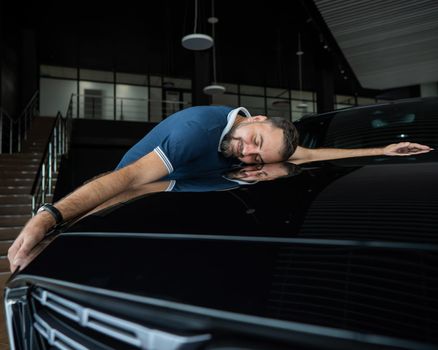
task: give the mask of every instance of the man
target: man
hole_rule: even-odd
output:
[[[115,171],[98,178],[85,184],[52,206],[46,206],[27,223],[9,250],[8,257],[12,271],[18,267],[36,244],[43,239],[45,234],[59,222],[75,218],[93,209],[113,197],[146,183],[150,183],[162,178],[170,179],[183,178],[191,175],[230,167],[234,163],[271,163],[286,160],[291,156],[297,146],[298,136],[295,128],[292,123],[280,118],[269,119],[265,116],[251,116],[243,106],[235,109],[223,106],[200,106],[190,108],[176,113],[160,123],[139,142],[129,150],[123,158]]]
[[[298,135],[292,123],[280,118],[268,118],[264,116],[251,117],[248,111],[242,107],[234,109],[222,106],[201,106],[187,109],[176,113],[160,123],[125,155],[115,171],[87,183],[52,206],[44,206],[25,226],[9,250],[8,257],[12,271],[21,265],[34,246],[43,239],[45,234],[59,222],[75,218],[95,208],[110,199],[124,192],[137,188],[141,185],[161,179],[183,178],[198,173],[227,168],[234,163],[260,164],[265,163],[272,163],[288,160],[299,163],[315,160],[379,154],[396,155],[403,149],[407,154],[428,152],[430,147],[407,143],[391,145],[384,148],[351,150],[324,149],[314,150],[297,147]]]
[[[298,139],[298,134],[293,124],[281,118],[268,118],[264,116],[257,116],[251,117],[248,111],[242,107],[234,109],[223,106],[200,106],[190,108],[176,113],[164,120],[128,151],[119,164],[117,169],[121,169],[153,151],[162,161],[168,173],[166,177],[175,179],[190,176],[201,173],[215,171],[221,169],[228,169],[231,165],[240,163],[255,164],[279,162],[288,159],[297,147]]]

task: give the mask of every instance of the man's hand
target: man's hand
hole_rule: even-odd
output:
[[[110,199],[137,186],[158,180],[168,174],[167,168],[159,155],[153,151],[131,164],[117,171],[111,172],[85,184],[55,204],[57,208],[61,213],[66,221],[71,220],[95,208]],[[32,218],[25,226],[11,247],[8,252],[8,257],[11,271],[15,271],[19,265],[21,270],[30,260],[29,257],[34,256],[32,249],[43,239],[45,235],[55,224],[54,218],[48,212],[43,211]]]
[[[19,266],[21,270],[30,261],[29,257],[33,248],[42,240],[49,229],[54,226],[55,222],[54,218],[48,212],[41,212],[28,221],[27,223],[8,251],[8,256],[11,272],[14,272]]]
[[[429,152],[434,149],[427,146],[416,143],[404,142],[395,144],[391,144],[383,148],[383,154],[389,156],[407,156],[420,154]]]

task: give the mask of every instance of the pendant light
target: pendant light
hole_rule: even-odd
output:
[[[208,35],[199,33],[196,32],[197,28],[198,14],[198,0],[195,0],[195,6],[194,25],[194,29],[192,34],[187,35],[182,38],[181,42],[183,47],[187,49],[196,51],[209,49],[213,44],[213,38]]]
[[[298,49],[296,53],[298,57],[298,64],[299,84],[299,94],[300,102],[297,106],[297,108],[299,108],[304,109],[308,107],[306,103],[303,101],[302,96],[302,56],[304,53],[301,48],[301,37],[299,32],[298,35]]]
[[[215,46],[216,48],[215,35],[215,28],[214,30],[215,25],[218,21],[218,18],[214,16],[214,0],[212,0],[212,6],[211,4],[212,11],[212,15],[209,19],[208,17],[208,22],[211,23],[212,27],[212,35],[214,43],[213,44],[212,54],[213,70],[213,81],[211,85],[206,86],[203,88],[203,92],[208,95],[222,94],[227,90],[224,86],[217,84],[216,73],[216,53]]]

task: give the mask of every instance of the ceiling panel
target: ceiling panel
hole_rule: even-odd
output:
[[[361,84],[364,88],[381,89],[386,89],[413,85],[438,81],[438,0],[359,0],[355,1],[347,0],[314,0],[316,5],[337,43]]]

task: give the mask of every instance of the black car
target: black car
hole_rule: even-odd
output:
[[[381,156],[330,160],[293,166],[275,181],[230,181],[230,175],[158,183],[117,199],[49,236],[50,242],[26,268],[12,277],[5,292],[8,330],[12,349],[340,349],[438,349],[438,153],[433,151],[416,156],[394,157]],[[300,132],[301,145],[308,147],[374,147],[402,141],[418,142],[436,148],[438,144],[438,99],[418,99],[350,109],[302,118],[296,125]]]

